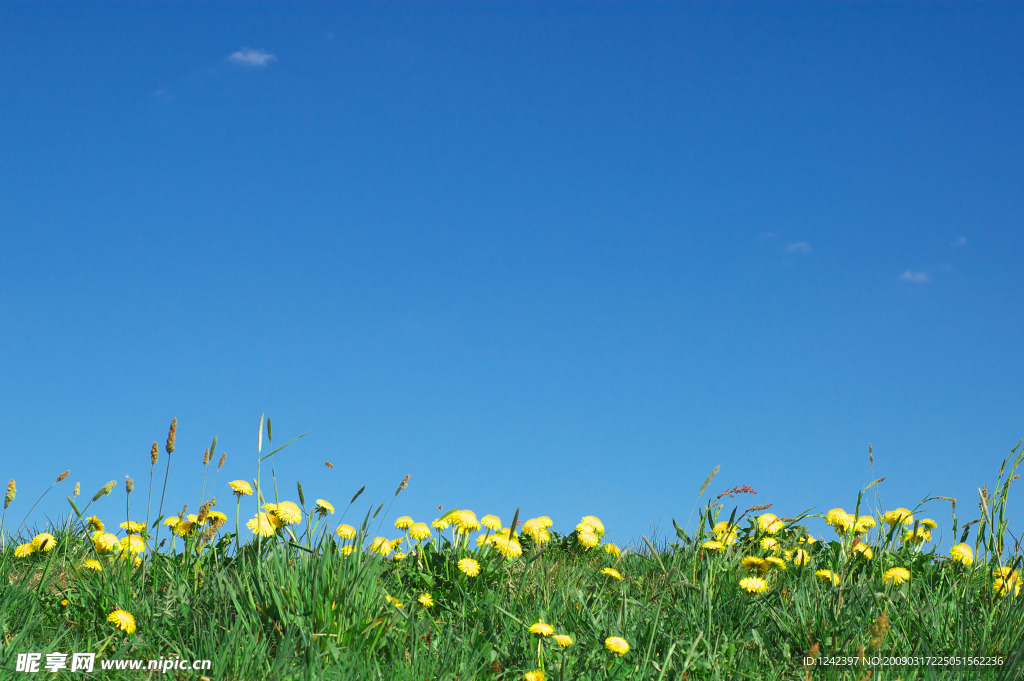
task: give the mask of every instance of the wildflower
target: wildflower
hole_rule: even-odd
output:
[[[421,604],[425,607],[431,607],[434,605],[434,601],[432,597],[429,593],[424,593],[419,596],[418,601]]]
[[[578,531],[581,525],[590,527],[592,532],[600,537],[605,534],[605,528],[601,521],[596,516],[586,516],[581,519],[580,523],[577,527]]]
[[[750,593],[765,593],[768,589],[768,585],[766,581],[759,577],[746,577],[739,580],[740,587]]]
[[[839,534],[844,534],[854,527],[855,519],[842,508],[834,508],[828,512],[825,518],[825,522],[832,527]]]
[[[398,609],[404,609],[404,607],[398,599],[393,597],[387,594],[385,597],[388,603]]]
[[[834,586],[838,586],[840,582],[840,576],[828,569],[820,569],[815,572],[816,577],[824,581],[830,581]]]
[[[621,556],[621,550],[617,545],[609,543],[604,545],[605,552],[616,557]]]
[[[526,681],[546,681],[546,676],[543,670],[537,670],[525,672],[524,679]]]
[[[34,537],[31,543],[35,550],[45,552],[52,550],[55,547],[56,543],[55,537],[49,533],[40,533]]]
[[[950,552],[950,555],[953,560],[965,566],[969,566],[973,564],[974,561],[973,552],[970,546],[964,543],[960,543],[953,547]]]
[[[862,542],[853,545],[851,549],[852,553],[856,554],[860,559],[869,560],[873,559],[873,549],[868,545]]]
[[[730,525],[727,521],[720,521],[714,525],[713,532],[718,541],[725,545],[731,545],[737,541],[738,528],[734,525]]]
[[[716,540],[709,540],[711,541],[706,541],[702,544],[702,548],[709,551],[724,551],[725,547],[722,543]]]
[[[332,504],[325,500],[321,499],[317,499],[315,503],[315,508],[316,512],[322,516],[329,514],[334,514],[335,510]]]
[[[185,520],[174,524],[173,531],[176,536],[185,537],[195,532],[197,525],[195,520]],[[250,521],[246,525],[252,527],[250,524],[254,521]]]
[[[143,523],[132,521],[127,521],[119,526],[123,529],[126,529],[128,534],[138,534],[142,532],[146,529],[145,523]]]
[[[597,546],[600,540],[598,535],[589,529],[589,526],[584,526],[584,530],[578,530],[577,535],[577,540],[580,545],[586,548],[593,548]]]
[[[409,530],[409,535],[414,539],[422,541],[431,538],[431,533],[429,527],[424,522],[419,522],[412,525]]]
[[[753,556],[747,556],[742,559],[740,565],[747,570],[764,572],[767,568],[765,566],[765,560],[759,557]]]
[[[916,545],[925,542],[931,541],[931,530],[923,526],[919,526],[914,530],[905,532],[901,538],[901,542]]]
[[[1016,580],[1020,577],[1017,571],[1008,566],[1003,566],[993,571],[993,577],[999,577],[1006,578],[1012,581]]]
[[[346,524],[342,524],[336,529],[336,533],[340,538],[347,539],[351,539],[355,537],[356,533],[355,528],[350,525]]]
[[[462,534],[468,534],[476,530],[480,529],[481,526],[474,513],[469,510],[460,510],[453,513],[451,520],[456,529],[457,533]]]
[[[341,547],[340,551],[343,556],[349,556],[355,551],[355,547],[352,545],[346,545]]]
[[[270,537],[276,533],[278,526],[274,521],[274,516],[265,512],[260,512],[252,519],[247,521],[246,525],[253,533],[262,537]],[[187,523],[182,523],[174,529],[177,533],[179,527]]]
[[[515,558],[523,554],[521,545],[517,539],[505,537],[496,534],[490,541],[491,545],[495,547],[499,552],[507,558]]]
[[[494,515],[489,514],[484,516],[480,520],[482,526],[491,530],[497,530],[501,528],[501,522],[499,517]]]
[[[529,628],[530,633],[545,637],[551,636],[554,632],[553,628],[550,624],[544,623],[543,619],[539,619],[536,623],[532,624]]]
[[[783,570],[787,569],[784,561],[776,556],[769,556],[764,559],[766,569],[770,569],[773,568],[779,570]]]
[[[119,546],[119,541],[115,535],[110,533],[98,531],[92,535],[92,539],[95,548],[99,553],[104,554],[108,553]]]
[[[555,641],[560,647],[565,648],[573,644],[573,639],[569,635],[563,634],[556,634],[552,636]]]
[[[480,565],[475,559],[469,558],[460,559],[457,564],[458,569],[468,576],[470,577],[474,577],[478,575],[480,571]]]
[[[938,523],[932,519],[927,518],[919,520],[919,525],[920,525],[930,530],[933,529],[937,529]]]
[[[772,537],[765,537],[760,540],[760,546],[763,550],[768,551],[775,552],[779,550],[780,544],[778,540]]]
[[[883,576],[883,583],[887,583],[891,581],[894,585],[899,585],[909,580],[910,576],[910,572],[906,569],[901,567],[894,567],[886,571]]]
[[[133,615],[123,610],[118,609],[114,611],[108,616],[107,620],[117,628],[129,634],[135,633],[136,627],[136,623]]]
[[[450,526],[451,522],[450,517],[444,515],[444,517],[436,519],[430,524],[433,528],[441,530],[446,529]]]
[[[854,530],[855,534],[865,534],[867,531],[876,527],[876,522],[874,518],[870,516],[862,516],[857,518],[854,525]]]
[[[530,535],[535,544],[542,545],[552,540],[552,533],[545,528],[540,528]]]
[[[36,550],[32,543],[26,543],[20,545],[16,547],[14,552],[14,556],[19,558],[26,557],[36,552]]]
[[[236,481],[229,482],[228,485],[238,497],[243,495],[247,496],[251,495],[253,491],[249,483],[243,480],[234,480]]]
[[[538,536],[542,537],[546,534],[550,538],[550,534],[544,524],[542,519],[538,518],[533,518],[525,522],[522,527],[522,533],[530,536],[536,541]]]
[[[290,501],[285,501],[277,504],[274,513],[280,520],[287,524],[295,524],[301,522],[302,518],[302,513],[298,505]]]
[[[604,644],[606,649],[618,655],[625,655],[630,649],[628,642],[622,638],[613,636],[606,638]]]
[[[146,544],[142,537],[135,535],[130,535],[120,541],[120,546],[122,551],[127,551],[133,555],[143,553],[146,549]]]
[[[163,523],[164,526],[172,527],[172,528],[176,526],[181,520],[178,516],[172,516],[165,519]]]
[[[397,529],[402,530],[408,530],[414,523],[413,519],[408,516],[402,516],[395,520],[394,525]]]
[[[601,570],[600,572],[616,580],[621,581],[622,577],[620,573],[614,568],[606,567]]]
[[[378,552],[380,555],[385,556],[390,553],[394,548],[392,544],[387,538],[377,536],[373,539],[369,547],[370,551]]]
[[[770,535],[775,534],[780,531],[785,527],[785,522],[781,520],[775,515],[771,513],[766,513],[757,517],[758,528],[763,532]]]
[[[805,565],[810,559],[810,554],[805,550],[801,548],[787,550],[785,554],[787,560],[789,560],[797,565]]]
[[[102,572],[102,565],[98,560],[94,559],[88,559],[83,562],[81,566],[84,569],[96,572]]]
[[[225,513],[217,511],[210,511],[207,517],[208,523],[216,529],[226,523],[228,519]]]
[[[392,557],[393,561],[399,561],[403,560],[406,556],[406,554],[402,552],[399,551],[394,553]]]
[[[88,518],[87,517],[86,522],[91,529],[95,531],[101,531],[105,529],[103,522],[96,516],[92,516]]]
[[[1016,572],[1010,577],[997,577],[993,582],[993,592],[998,596],[1004,596],[1013,591],[1014,595],[1019,595],[1022,587],[1021,579],[1016,578]]]
[[[898,524],[909,525],[913,525],[913,516],[910,510],[905,508],[900,507],[892,511],[886,512],[883,516],[883,518],[888,525],[893,526]]]

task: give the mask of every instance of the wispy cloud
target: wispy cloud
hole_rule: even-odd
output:
[[[953,247],[958,248],[966,246],[967,242],[967,238],[960,236],[953,241],[949,244]]]
[[[228,57],[228,60],[234,63],[254,67],[266,67],[271,61],[275,61],[277,57],[269,52],[248,48],[244,48],[235,52]]]
[[[809,243],[805,242],[796,242],[789,244],[786,248],[786,252],[803,253],[808,253],[811,251],[811,247]]]
[[[899,279],[915,283],[928,283],[932,278],[925,272],[916,272],[908,269],[899,276]]]

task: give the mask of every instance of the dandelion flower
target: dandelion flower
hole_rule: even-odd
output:
[[[92,516],[88,518],[87,517],[86,522],[92,530],[97,531],[101,531],[105,529],[104,525],[100,518]]]
[[[600,572],[616,580],[621,581],[622,577],[620,573],[615,568],[605,567]]]
[[[792,549],[786,552],[786,558],[797,565],[805,565],[810,559],[810,554],[804,549],[799,548],[797,549]]]
[[[816,577],[824,581],[830,581],[835,586],[839,585],[840,581],[840,576],[836,574],[831,570],[827,569],[820,569],[815,572]]]
[[[851,550],[858,557],[865,560],[871,560],[873,557],[873,549],[868,545],[862,542],[854,545]]]
[[[828,512],[825,518],[825,522],[834,528],[838,534],[844,534],[854,527],[855,519],[842,508],[834,508]]]
[[[341,547],[340,551],[343,556],[349,556],[355,551],[355,547],[352,545],[346,545]]]
[[[182,520],[176,516],[172,516],[165,519],[163,523],[164,526],[173,527],[177,526],[176,525]]]
[[[585,525],[591,528],[592,532],[600,537],[605,534],[605,528],[602,522],[595,516],[584,516],[580,521],[580,525]],[[576,529],[580,529],[578,525]]]
[[[780,544],[778,540],[772,537],[766,537],[761,539],[759,544],[762,549],[766,551],[770,551],[774,552],[779,550]]]
[[[883,583],[887,583],[891,581],[894,585],[899,585],[909,580],[910,576],[910,572],[906,569],[901,567],[894,567],[886,571],[883,576]]]
[[[919,521],[920,525],[930,530],[932,529],[936,529],[938,525],[933,519],[925,518]]]
[[[900,507],[894,510],[887,512],[883,515],[883,518],[888,525],[893,526],[898,524],[909,525],[913,525],[913,517],[912,512],[908,509]]]
[[[530,633],[545,637],[551,636],[555,631],[551,625],[544,622],[543,619],[539,619],[536,623],[532,624],[529,628]]]
[[[122,551],[127,551],[132,554],[139,554],[145,552],[146,548],[146,544],[142,537],[135,535],[130,535],[120,541],[120,546]]]
[[[431,538],[431,533],[430,529],[424,522],[419,522],[412,525],[409,530],[409,536],[414,539],[422,541]]]
[[[369,547],[370,551],[378,552],[380,555],[385,556],[393,551],[393,545],[387,538],[377,536],[373,539]]]
[[[613,556],[617,557],[621,556],[621,549],[617,545],[610,543],[604,545],[605,552]]]
[[[1014,570],[1009,566],[1003,566],[993,571],[993,576],[1006,578],[1012,581],[1018,579],[1019,576],[1016,570]]]
[[[146,524],[141,522],[131,521],[126,521],[119,526],[123,529],[126,529],[129,534],[137,534],[143,532],[146,528]]]
[[[703,542],[702,548],[709,551],[724,551],[725,547],[722,543],[716,540],[711,540]]]
[[[83,569],[98,572],[102,572],[102,565],[98,560],[94,559],[88,559],[83,562],[81,566]]]
[[[223,512],[215,511],[210,511],[207,517],[207,521],[212,527],[218,528],[227,522],[228,518]]]
[[[481,526],[474,513],[470,510],[459,510],[452,514],[451,521],[459,534],[468,534],[481,528]]]
[[[40,533],[33,538],[32,542],[31,542],[35,550],[45,552],[52,550],[56,544],[56,539],[51,533]]]
[[[763,578],[757,577],[747,577],[740,579],[739,584],[741,588],[750,593],[765,593],[768,589],[768,584]]]
[[[901,542],[916,545],[925,542],[931,541],[931,530],[923,526],[919,526],[914,530],[905,532],[901,538]]]
[[[464,558],[459,560],[457,564],[458,569],[468,576],[470,577],[474,577],[478,575],[480,571],[480,565],[474,558]]]
[[[501,529],[501,521],[499,517],[491,514],[483,516],[480,520],[482,526],[493,531]]]
[[[613,636],[605,639],[604,645],[606,649],[618,655],[625,655],[630,649],[628,642],[622,638]]]
[[[523,554],[521,545],[517,539],[496,535],[491,538],[490,543],[496,550],[507,558],[516,558]]]
[[[770,535],[775,534],[780,531],[785,527],[785,522],[781,520],[775,515],[771,513],[766,513],[757,517],[758,528],[763,532]]]
[[[280,520],[287,524],[296,524],[302,521],[302,513],[298,505],[290,501],[285,501],[277,504],[274,513]]]
[[[228,485],[238,497],[243,495],[247,496],[252,495],[253,491],[249,483],[243,480],[236,480],[228,483]]]
[[[759,557],[753,556],[747,556],[742,559],[740,565],[747,570],[756,571],[765,571],[766,567],[765,560]]]
[[[396,519],[394,523],[395,528],[401,530],[408,530],[414,523],[413,519],[409,516],[403,516]]]
[[[436,519],[430,524],[433,528],[441,530],[446,529],[450,526],[451,522],[450,518],[448,516],[444,516],[444,517]]]
[[[350,525],[346,524],[340,524],[336,531],[337,536],[344,539],[351,539],[355,537],[356,533],[355,528]]]
[[[432,597],[429,593],[424,593],[419,596],[417,600],[421,604],[425,607],[431,607],[434,605],[434,601]]]
[[[865,534],[867,531],[876,527],[876,522],[874,518],[870,516],[862,516],[857,518],[854,525],[854,532],[857,534]]]
[[[173,526],[173,531],[176,536],[184,537],[194,532],[197,526],[195,520],[185,520],[177,523]],[[260,515],[266,515],[265,513]]]
[[[787,570],[786,565],[784,561],[776,556],[769,556],[764,559],[765,563],[765,568],[768,569]]]
[[[279,527],[275,523],[271,514],[264,512],[259,512],[254,518],[247,521],[246,526],[255,534],[266,538],[274,535]],[[186,523],[182,523],[174,529],[177,533],[178,528]]]
[[[965,566],[969,566],[973,564],[974,560],[973,552],[971,547],[965,543],[960,543],[953,547],[950,552],[950,555],[953,560]]]
[[[577,540],[580,545],[586,548],[593,548],[597,546],[600,540],[598,535],[589,529],[589,526],[582,526],[585,528],[577,531]]]
[[[36,552],[36,550],[31,542],[17,546],[14,551],[14,556],[19,558],[26,557]]]
[[[1012,578],[998,577],[993,582],[993,591],[996,596],[1003,596],[1007,595],[1012,591],[1015,595],[1019,595],[1022,587],[1021,580]]]
[[[546,676],[543,670],[536,670],[525,672],[524,679],[526,681],[546,681]]]
[[[315,503],[315,511],[321,515],[334,514],[335,510],[332,504],[324,499],[317,499]]]
[[[108,616],[107,620],[117,628],[129,634],[135,633],[136,627],[136,623],[133,615],[126,611],[118,609],[114,611]]]
[[[388,603],[398,609],[404,609],[404,607],[398,599],[393,597],[387,594],[385,597]]]
[[[561,648],[566,648],[573,644],[573,639],[569,635],[563,634],[556,634],[551,637]]]
[[[119,546],[119,541],[115,535],[105,532],[97,532],[93,534],[92,539],[95,548],[99,553],[104,554],[108,553]]]

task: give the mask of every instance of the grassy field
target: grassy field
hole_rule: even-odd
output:
[[[165,447],[152,446],[149,490],[111,482],[92,497],[69,494],[70,515],[56,526],[31,530],[4,527],[0,571],[0,678],[137,679],[524,679],[1019,679],[1024,668],[1024,597],[1021,591],[1022,551],[1004,519],[1008,495],[1024,453],[1019,442],[981,498],[959,502],[937,496],[910,508],[881,505],[878,484],[850,491],[847,508],[789,517],[763,506],[744,509],[746,487],[706,496],[714,471],[697,494],[695,525],[668,539],[642,538],[627,548],[605,543],[603,523],[592,515],[564,525],[545,518],[519,518],[517,509],[485,509],[501,517],[452,508],[435,519],[392,518],[390,512],[409,479],[403,480],[392,498],[364,513],[360,489],[350,501],[307,499],[301,487],[282,494],[267,468],[282,447],[264,454],[262,421],[254,481],[217,481],[216,440],[204,456],[204,480],[189,505],[173,516],[159,488],[174,460],[174,424]],[[101,671],[102,661],[157,660],[164,666],[210,659],[209,670]],[[96,654],[94,672],[70,671],[73,652]],[[811,538],[804,521],[822,516],[832,529],[823,539]],[[12,479],[5,498],[4,523],[21,500]],[[943,529],[958,545],[943,556],[934,547]],[[28,653],[41,653],[38,674],[23,672]],[[64,653],[66,668],[45,669],[49,653]],[[940,526],[921,509],[949,514]],[[965,523],[957,515],[966,509],[975,517]],[[102,519],[91,510],[93,503],[104,507]]]

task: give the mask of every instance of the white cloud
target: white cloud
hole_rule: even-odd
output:
[[[962,236],[958,236],[950,245],[957,248],[965,246],[967,243],[967,239]]]
[[[808,242],[796,242],[790,244],[786,247],[786,251],[789,252],[808,253],[812,250]]]
[[[268,63],[277,59],[275,55],[265,51],[248,48],[244,48],[228,56],[228,60],[234,63],[247,66],[260,67],[265,67]]]
[[[900,275],[899,279],[915,283],[928,283],[932,278],[925,272],[915,272],[908,269]]]

